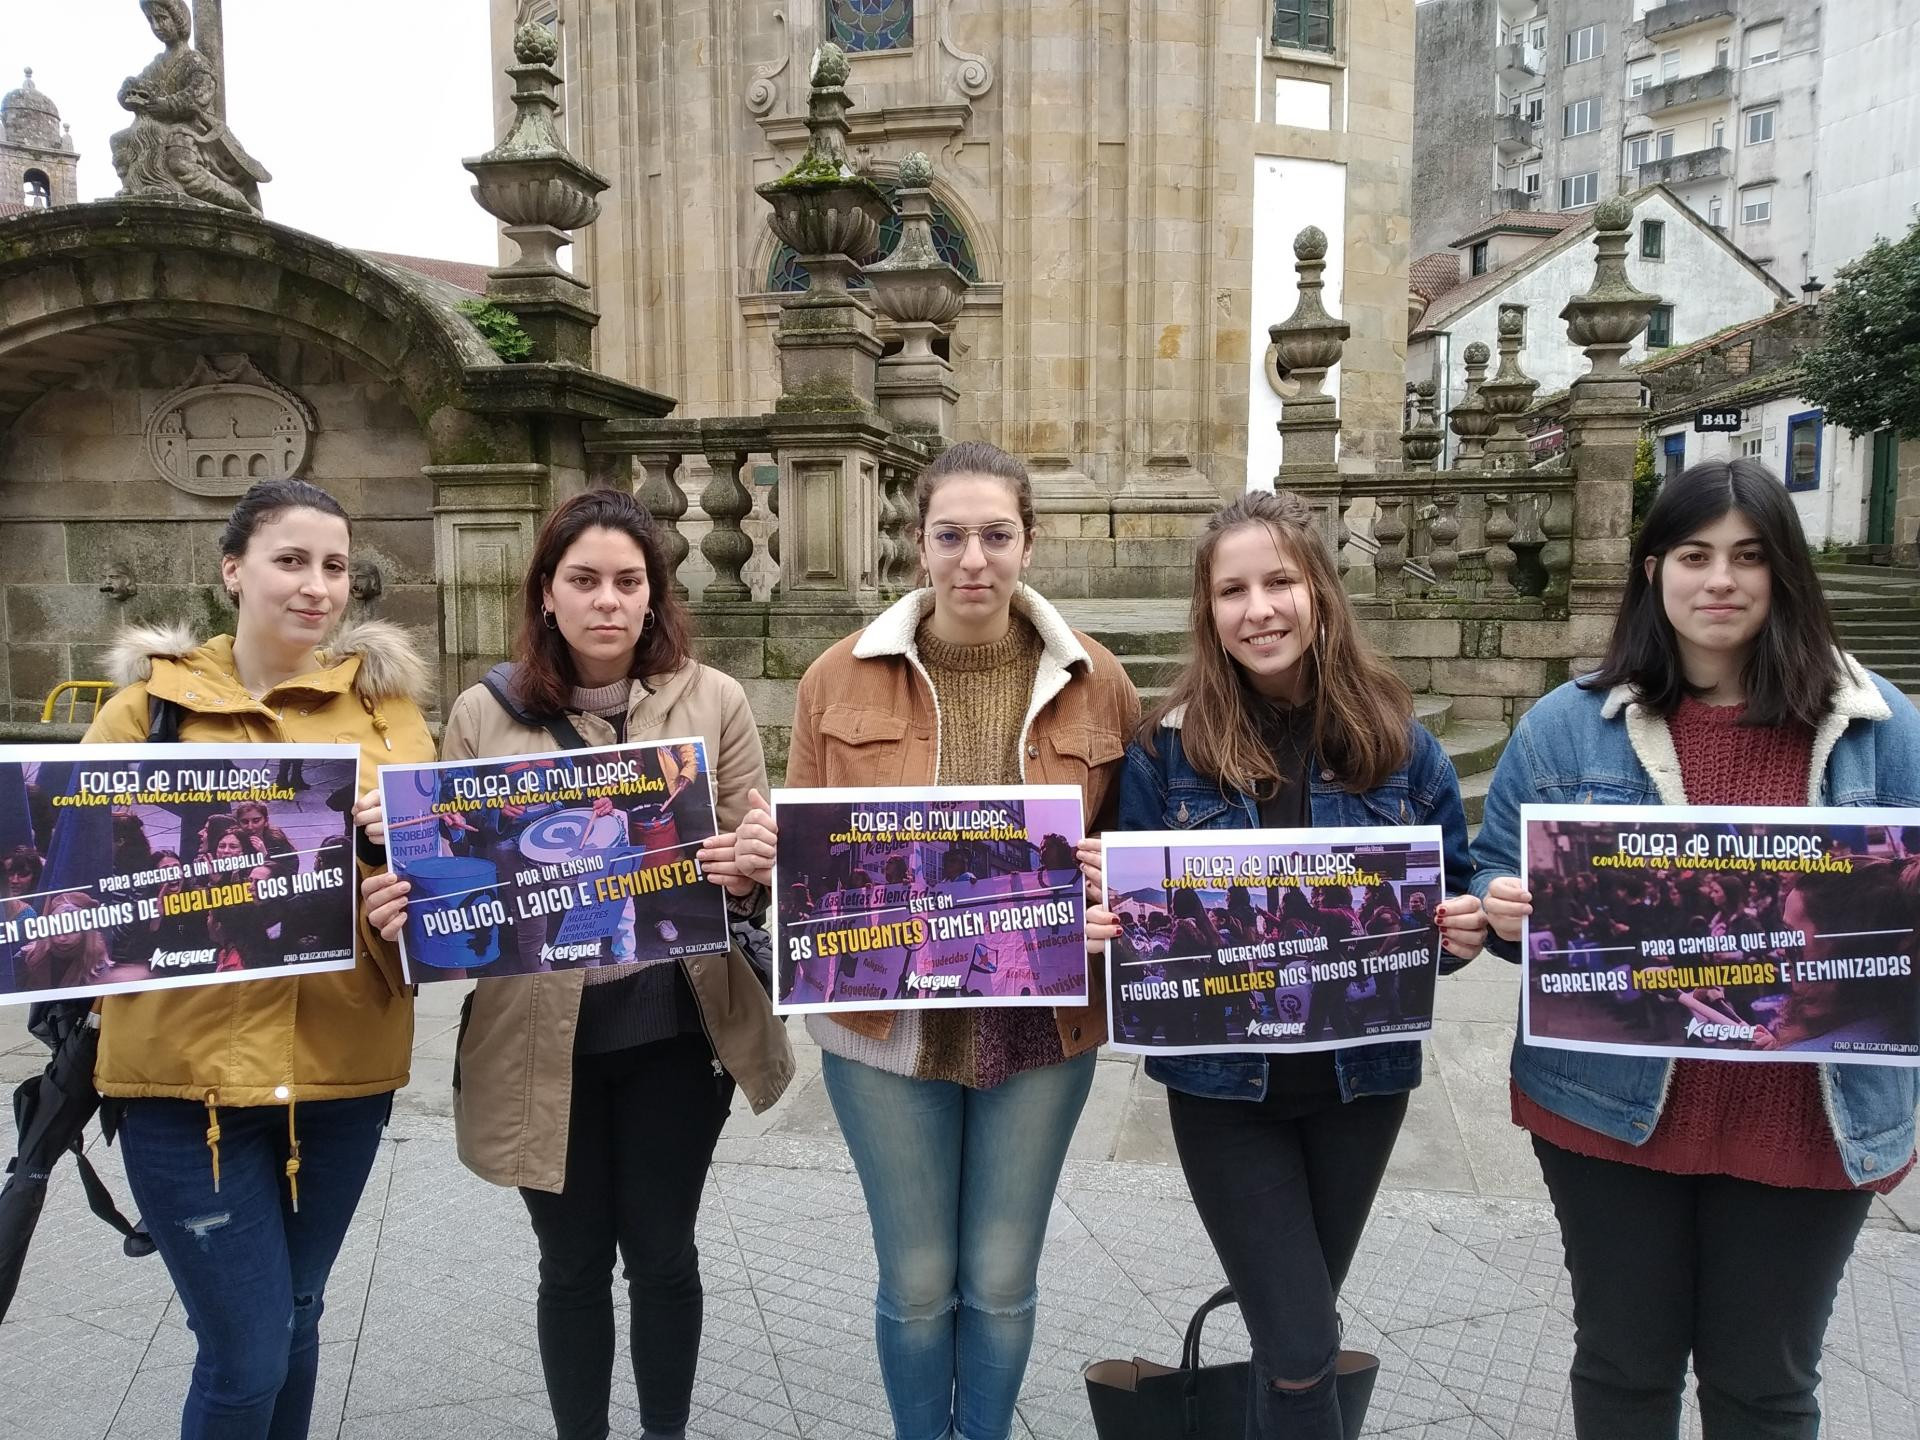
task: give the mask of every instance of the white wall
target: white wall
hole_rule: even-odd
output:
[[[1824,7],[1825,29],[1814,205],[1813,271],[1828,281],[1840,265],[1862,253],[1878,235],[1897,240],[1914,222],[1920,195],[1920,65],[1920,0],[1850,0]]]
[[[1779,294],[1666,195],[1656,192],[1639,201],[1626,260],[1630,279],[1638,288],[1658,294],[1674,309],[1672,333],[1675,346],[1686,345],[1737,323],[1766,314],[1782,301]],[[1529,306],[1522,370],[1540,383],[1539,395],[1563,389],[1588,369],[1583,352],[1569,342],[1559,314],[1570,296],[1586,291],[1593,282],[1595,253],[1590,231],[1525,274],[1499,287],[1445,323],[1451,335],[1450,409],[1464,394],[1463,352],[1475,340],[1485,343],[1498,361],[1497,320],[1500,304],[1517,303]],[[1640,257],[1640,222],[1649,218],[1665,222],[1665,260],[1647,260]],[[1417,347],[1409,347],[1408,378],[1418,380],[1431,377],[1436,352],[1448,349],[1445,341],[1425,349],[1425,366],[1415,371]],[[1645,357],[1644,337],[1627,353],[1628,364]]]
[[[1254,248],[1252,272],[1247,483],[1250,489],[1271,489],[1283,453],[1277,426],[1282,414],[1281,400],[1266,379],[1265,362],[1269,327],[1291,316],[1299,295],[1292,240],[1303,227],[1315,224],[1327,234],[1328,246],[1322,301],[1331,315],[1341,314],[1347,172],[1342,164],[1256,154],[1254,165]],[[1339,394],[1339,367],[1326,377],[1326,393]]]
[[[1789,494],[1810,544],[1854,544],[1864,539],[1871,479],[1872,437],[1863,437],[1829,423],[1822,426],[1818,487]],[[1743,454],[1743,442],[1757,436],[1761,442],[1757,458],[1779,477],[1786,475],[1789,418],[1820,408],[1801,396],[1788,396],[1766,401],[1746,409],[1744,429],[1738,434],[1693,434],[1691,418],[1662,427],[1655,441],[1655,464],[1662,465],[1662,441],[1671,434],[1686,435],[1686,465],[1710,459],[1731,459]]]

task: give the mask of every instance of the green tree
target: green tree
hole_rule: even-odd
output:
[[[1895,243],[1880,239],[1859,258],[1842,267],[1830,292],[1820,300],[1822,339],[1803,356],[1803,393],[1825,411],[1827,420],[1861,435],[1890,427],[1904,438],[1920,438],[1920,221]]]
[[[1632,479],[1632,512],[1631,535],[1637,539],[1646,515],[1658,493],[1660,482],[1656,470],[1652,440],[1643,434],[1637,442]]]

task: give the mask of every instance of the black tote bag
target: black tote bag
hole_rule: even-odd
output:
[[[1196,1310],[1187,1327],[1179,1366],[1171,1367],[1142,1359],[1095,1361],[1083,1370],[1097,1440],[1241,1440],[1245,1433],[1249,1361],[1207,1366],[1200,1361],[1200,1339],[1206,1316],[1219,1307],[1236,1301],[1230,1286],[1215,1293]],[[1378,1370],[1378,1358],[1364,1352],[1343,1350],[1336,1359],[1335,1378],[1346,1440],[1358,1440]]]

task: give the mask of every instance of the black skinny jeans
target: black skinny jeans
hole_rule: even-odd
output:
[[[1569,1152],[1536,1137],[1532,1141],[1559,1220],[1575,1306],[1576,1348],[1570,1379],[1576,1431],[1581,1440],[1674,1440],[1681,1430],[1682,1396],[1691,1353],[1705,1440],[1813,1440],[1819,1431],[1818,1362],[1840,1280],[1871,1204],[1871,1192],[1782,1188],[1721,1176],[1676,1175]]]
[[[643,1426],[652,1431],[673,1434],[688,1424],[704,1306],[694,1229],[706,1176],[735,1088],[730,1077],[717,1076],[704,1037],[685,1035],[604,1054],[575,1056],[564,1189],[558,1194],[522,1189],[540,1249],[536,1334],[559,1440],[607,1440],[615,1334],[611,1281],[616,1249],[623,1262],[631,1303],[630,1343]]]
[[[1341,1344],[1336,1299],[1351,1264],[1409,1103],[1407,1094],[1364,1098],[1296,1113],[1283,1094],[1258,1103],[1204,1098],[1169,1089],[1170,1114],[1176,1146],[1194,1202],[1237,1297],[1253,1348],[1246,1432],[1247,1440],[1342,1440],[1343,1428],[1332,1371]]]

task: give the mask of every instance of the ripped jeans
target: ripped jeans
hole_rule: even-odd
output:
[[[324,1287],[369,1175],[391,1106],[390,1093],[359,1098],[301,1103],[294,1112],[301,1154],[298,1212],[291,1210],[285,1166],[288,1155],[288,1110],[280,1105],[220,1109],[220,1187],[215,1193],[205,1105],[179,1099],[136,1099],[122,1104],[119,1137],[131,1192],[177,1291],[199,1346],[180,1422],[182,1440],[306,1440],[317,1375]]]
[[[879,1271],[875,1326],[880,1369],[897,1440],[1008,1440],[1034,1333],[1037,1273],[1055,1186],[1094,1076],[1095,1055],[1089,1052],[1063,1063],[1024,1072],[988,1090],[901,1076],[829,1053],[822,1055],[823,1079],[864,1189]]]

